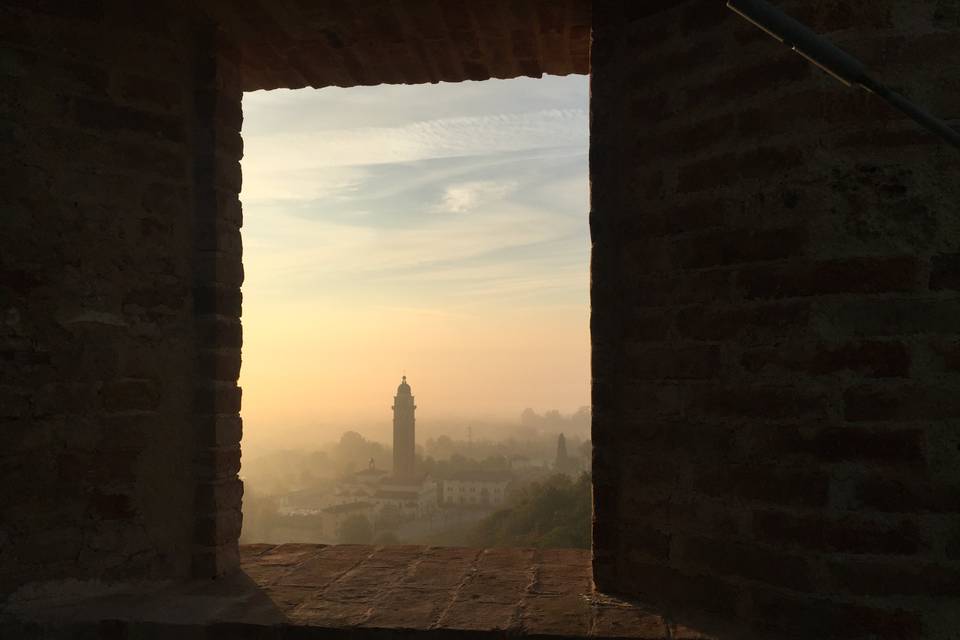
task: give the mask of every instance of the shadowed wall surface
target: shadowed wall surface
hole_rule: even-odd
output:
[[[62,577],[187,575],[194,541],[195,443],[192,414],[197,335],[194,328],[192,245],[198,128],[194,89],[200,59],[211,54],[190,21],[156,7],[153,17],[120,2],[108,10],[94,3],[11,6],[0,2],[0,128],[3,144],[0,196],[0,408],[0,592],[29,580]]]
[[[946,638],[957,625],[960,548],[957,375],[958,155],[868,95],[852,93],[730,14],[718,0],[677,2],[596,2],[593,9],[591,179],[595,482],[594,579],[599,588],[648,602],[673,619],[765,636]],[[14,152],[4,155],[0,268],[0,418],[8,442],[0,456],[0,589],[44,579],[215,576],[237,568],[242,487],[239,481],[241,308],[240,107],[243,89],[463,79],[584,71],[584,4],[539,2],[489,3],[444,2],[254,3],[208,5],[100,3],[1,4],[0,134]],[[943,0],[839,3],[826,1],[784,5],[879,70],[883,79],[940,114],[957,117],[958,11]]]
[[[668,610],[707,613],[748,631],[818,637],[947,637],[957,623],[960,462],[956,363],[960,221],[957,153],[867,93],[848,89],[715,2],[595,3],[593,19],[591,161],[592,177],[595,577],[598,586],[663,604]],[[866,3],[784,2],[780,5],[863,60],[886,81],[943,116],[960,116],[958,13],[943,2],[886,1]]]

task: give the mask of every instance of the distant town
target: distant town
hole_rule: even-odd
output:
[[[285,451],[244,462],[242,475],[245,481],[243,543],[267,542],[417,544],[472,546],[589,547],[591,507],[589,409],[585,407],[568,416],[552,410],[541,415],[530,409],[524,411],[509,437],[489,438],[467,426],[465,440],[442,435],[418,445],[416,434],[416,404],[411,386],[404,375],[394,395],[392,447],[368,439],[353,430],[344,432],[338,442],[325,444],[312,451]]]

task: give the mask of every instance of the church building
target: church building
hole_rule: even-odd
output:
[[[426,518],[438,508],[438,485],[425,473],[416,471],[415,413],[416,407],[410,386],[404,375],[398,387],[393,406],[393,469],[391,474],[375,468],[372,458],[368,469],[350,475],[339,482],[336,491],[336,501],[340,504],[362,502],[374,505],[378,515],[382,515],[385,509],[402,518]]]

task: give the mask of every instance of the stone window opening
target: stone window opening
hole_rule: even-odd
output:
[[[960,249],[956,242],[956,152],[868,95],[852,94],[730,13],[722,1],[426,0],[123,3],[106,0],[81,3],[6,3],[0,10],[0,140],[5,145],[0,235],[0,421],[5,438],[0,467],[0,636],[22,638],[91,635],[344,635],[607,637],[696,637],[695,626],[715,637],[914,638],[941,640],[955,636],[960,549],[956,386]],[[590,72],[591,260],[594,530],[591,554],[486,550],[440,557],[401,547],[240,546],[240,350],[242,94],[260,89],[433,82]],[[949,2],[900,0],[847,3],[782,1],[775,3],[842,46],[933,113],[955,115],[958,18]]]

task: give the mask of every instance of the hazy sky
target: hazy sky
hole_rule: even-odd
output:
[[[429,433],[430,422],[462,417],[517,417],[523,408],[572,410],[589,403],[588,266],[588,81],[584,75],[450,84],[262,91],[244,94],[244,331],[242,382],[245,450],[257,445],[298,446],[337,437],[343,429],[359,425],[369,437],[388,437],[392,395],[405,372],[417,398],[419,431]]]

